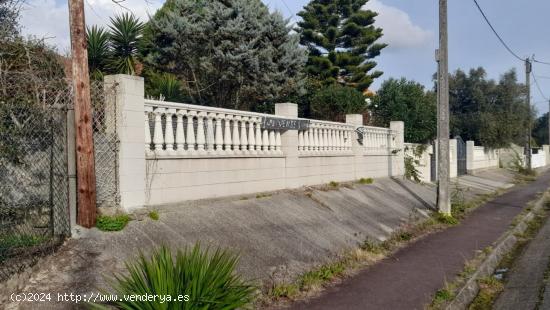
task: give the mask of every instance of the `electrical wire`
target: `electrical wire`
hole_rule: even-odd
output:
[[[518,56],[518,54],[513,51],[509,46],[502,38],[493,26],[484,12],[478,3],[477,0],[473,0],[479,11],[493,32],[502,44],[508,51],[508,52],[516,58],[521,61],[525,61],[526,60]]]
[[[533,71],[531,71],[531,74],[535,83],[536,87],[538,90],[543,99],[548,100],[549,100],[547,96],[546,97],[542,90],[542,89],[539,84],[537,79]]]

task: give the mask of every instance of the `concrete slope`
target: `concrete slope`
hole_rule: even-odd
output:
[[[106,288],[106,279],[124,270],[124,261],[135,257],[140,251],[147,252],[163,244],[176,248],[182,248],[200,241],[204,246],[225,247],[241,255],[238,271],[248,278],[262,280],[273,278],[287,280],[316,264],[322,263],[348,249],[356,247],[367,239],[383,240],[403,224],[412,220],[429,216],[430,210],[435,204],[435,190],[433,186],[417,184],[401,179],[378,179],[371,185],[355,185],[332,190],[306,189],[277,192],[263,198],[253,196],[204,201],[196,201],[158,208],[160,218],[157,222],[146,217],[141,221],[132,221],[122,232],[104,233],[95,229],[84,231],[79,239],[71,239],[54,255],[38,267],[24,287],[25,292],[72,292],[76,293],[97,292],[99,288]]]

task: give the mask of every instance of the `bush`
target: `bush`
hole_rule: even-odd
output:
[[[322,119],[334,121],[345,121],[345,114],[362,114],[367,112],[367,106],[366,97],[360,92],[354,88],[342,86],[338,84],[334,84],[325,88],[321,88],[318,92],[313,95],[310,102],[310,108],[312,117],[318,119]]]
[[[117,275],[113,285],[114,293],[119,296],[130,295],[162,295],[177,298],[181,295],[188,298],[187,302],[167,303],[161,304],[159,300],[147,300],[137,301],[121,300],[113,302],[113,306],[122,309],[231,309],[243,308],[251,302],[256,288],[248,284],[234,273],[239,258],[219,249],[212,254],[207,251],[201,251],[199,243],[190,250],[178,251],[174,261],[171,251],[164,246],[153,252],[149,260],[142,253],[136,263],[126,263],[129,275]]]
[[[358,183],[360,184],[364,184],[368,185],[369,184],[373,184],[374,182],[373,178],[363,178],[359,179]]]
[[[96,222],[96,226],[99,230],[106,231],[119,231],[123,229],[127,224],[130,220],[129,216],[122,214],[124,215],[109,216],[103,215],[98,217]]]

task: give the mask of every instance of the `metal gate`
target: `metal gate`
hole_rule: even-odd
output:
[[[466,158],[467,154],[466,149],[466,143],[460,136],[456,136],[455,138],[457,142],[457,172],[458,176],[464,175],[467,174],[467,164]]]

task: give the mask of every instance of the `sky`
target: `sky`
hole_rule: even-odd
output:
[[[382,70],[385,74],[371,86],[375,91],[385,79],[403,77],[417,81],[429,88],[433,87],[432,76],[436,70],[435,51],[438,45],[438,0],[370,0],[366,7],[379,13],[376,24],[383,29],[384,35],[380,41],[390,45],[375,59],[378,63],[377,70]],[[525,79],[524,64],[509,54],[499,42],[485,22],[475,6],[473,0],[449,0],[449,69],[453,71],[459,68],[463,70],[482,66],[486,69],[489,78],[498,79],[505,71],[515,68],[521,81]],[[546,16],[550,9],[550,1],[544,0],[519,1],[515,0],[477,0],[493,25],[512,49],[522,58],[534,55],[538,60],[550,62],[550,28],[547,24]],[[28,0],[23,12],[21,21],[24,33],[46,39],[50,43],[56,46],[61,53],[68,53],[70,44],[69,38],[67,1],[55,0]],[[120,4],[126,8],[121,7],[110,0],[85,0],[86,20],[88,24],[108,25],[109,17],[129,9],[144,20],[163,4],[164,0],[126,0]],[[548,112],[548,102],[545,98],[550,97],[550,65],[535,64],[533,70],[542,90],[541,95],[532,80],[532,99],[539,113]],[[297,14],[310,0],[261,0],[273,10],[278,10],[294,22],[298,20]]]

